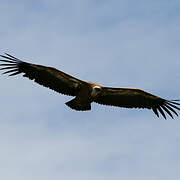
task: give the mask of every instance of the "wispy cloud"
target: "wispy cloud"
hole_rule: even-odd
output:
[[[1,79],[1,97],[0,140],[1,144],[0,153],[0,177],[5,180],[15,179],[63,179],[68,180],[73,179],[114,179],[134,179],[140,180],[149,179],[166,180],[179,178],[179,127],[179,121],[168,121],[158,120],[152,112],[147,110],[129,110],[103,106],[92,104],[92,111],[79,113],[68,108],[63,104],[71,97],[65,97],[38,85],[20,76],[10,78],[3,75]],[[0,19],[1,23],[0,34],[0,52],[9,52],[22,59],[30,62],[54,66],[79,78],[86,80],[92,80],[106,85],[117,86],[138,87],[164,97],[175,99],[180,98],[179,91],[179,56],[179,31],[180,27],[179,18],[180,14],[178,10],[180,6],[179,1],[153,0],[147,2],[123,0],[103,1],[82,0],[74,1],[59,1],[55,0],[49,1],[45,0],[41,1],[12,1],[6,0],[1,3],[0,10]]]

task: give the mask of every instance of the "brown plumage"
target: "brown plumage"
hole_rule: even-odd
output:
[[[9,76],[13,76],[24,72],[23,76],[35,81],[39,84],[49,88],[59,93],[71,96],[75,96],[75,98],[68,102],[66,102],[66,105],[73,109],[77,110],[81,110],[83,111],[91,109],[91,103],[95,102],[99,104],[115,106],[129,108],[143,108],[152,109],[155,114],[159,117],[159,113],[166,119],[166,112],[172,119],[174,114],[178,116],[176,110],[180,110],[180,103],[177,103],[177,100],[170,101],[159,97],[144,91],[140,89],[128,88],[105,87],[99,84],[93,82],[83,81],[65,73],[62,71],[55,69],[57,68],[33,64],[25,62],[11,55],[7,54],[5,55],[1,55],[2,59],[0,61],[3,62],[0,66],[4,66],[0,70],[7,70],[3,74],[9,73]]]

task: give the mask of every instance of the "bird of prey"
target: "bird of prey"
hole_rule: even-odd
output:
[[[128,108],[141,108],[152,109],[155,114],[159,117],[159,112],[166,120],[166,112],[172,119],[174,114],[178,116],[176,110],[180,110],[180,103],[176,102],[179,100],[172,100],[170,101],[154,95],[144,91],[140,89],[132,88],[108,87],[99,84],[94,82],[87,81],[83,81],[68,74],[53,67],[44,66],[30,63],[23,61],[9,54],[5,53],[5,55],[0,55],[2,59],[0,61],[2,62],[0,70],[7,70],[3,74],[9,73],[9,76],[13,76],[24,72],[23,76],[35,81],[37,83],[53,90],[64,95],[75,96],[75,98],[70,101],[64,103],[71,108],[78,111],[85,111],[91,109],[91,103],[94,102],[99,104],[106,105]]]

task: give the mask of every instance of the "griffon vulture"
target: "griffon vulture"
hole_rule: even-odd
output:
[[[9,76],[13,76],[22,73],[24,73],[23,77],[27,77],[32,80],[59,93],[71,96],[75,96],[75,98],[65,103],[66,105],[75,110],[82,111],[91,110],[91,103],[95,102],[99,104],[129,108],[143,108],[152,109],[155,114],[159,117],[159,112],[166,120],[166,112],[172,119],[174,114],[178,116],[176,110],[180,110],[180,103],[177,103],[177,100],[170,101],[154,95],[144,91],[140,89],[130,88],[108,87],[99,84],[94,82],[83,81],[53,67],[49,67],[25,62],[11,55],[6,53],[6,55],[1,55],[2,59],[0,61],[4,63],[0,65],[2,67],[0,70],[8,70],[2,74],[10,73]]]

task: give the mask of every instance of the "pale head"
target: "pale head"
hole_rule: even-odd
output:
[[[98,96],[97,95],[101,92],[102,88],[100,86],[96,85],[97,86],[93,86],[91,94],[92,97]]]

